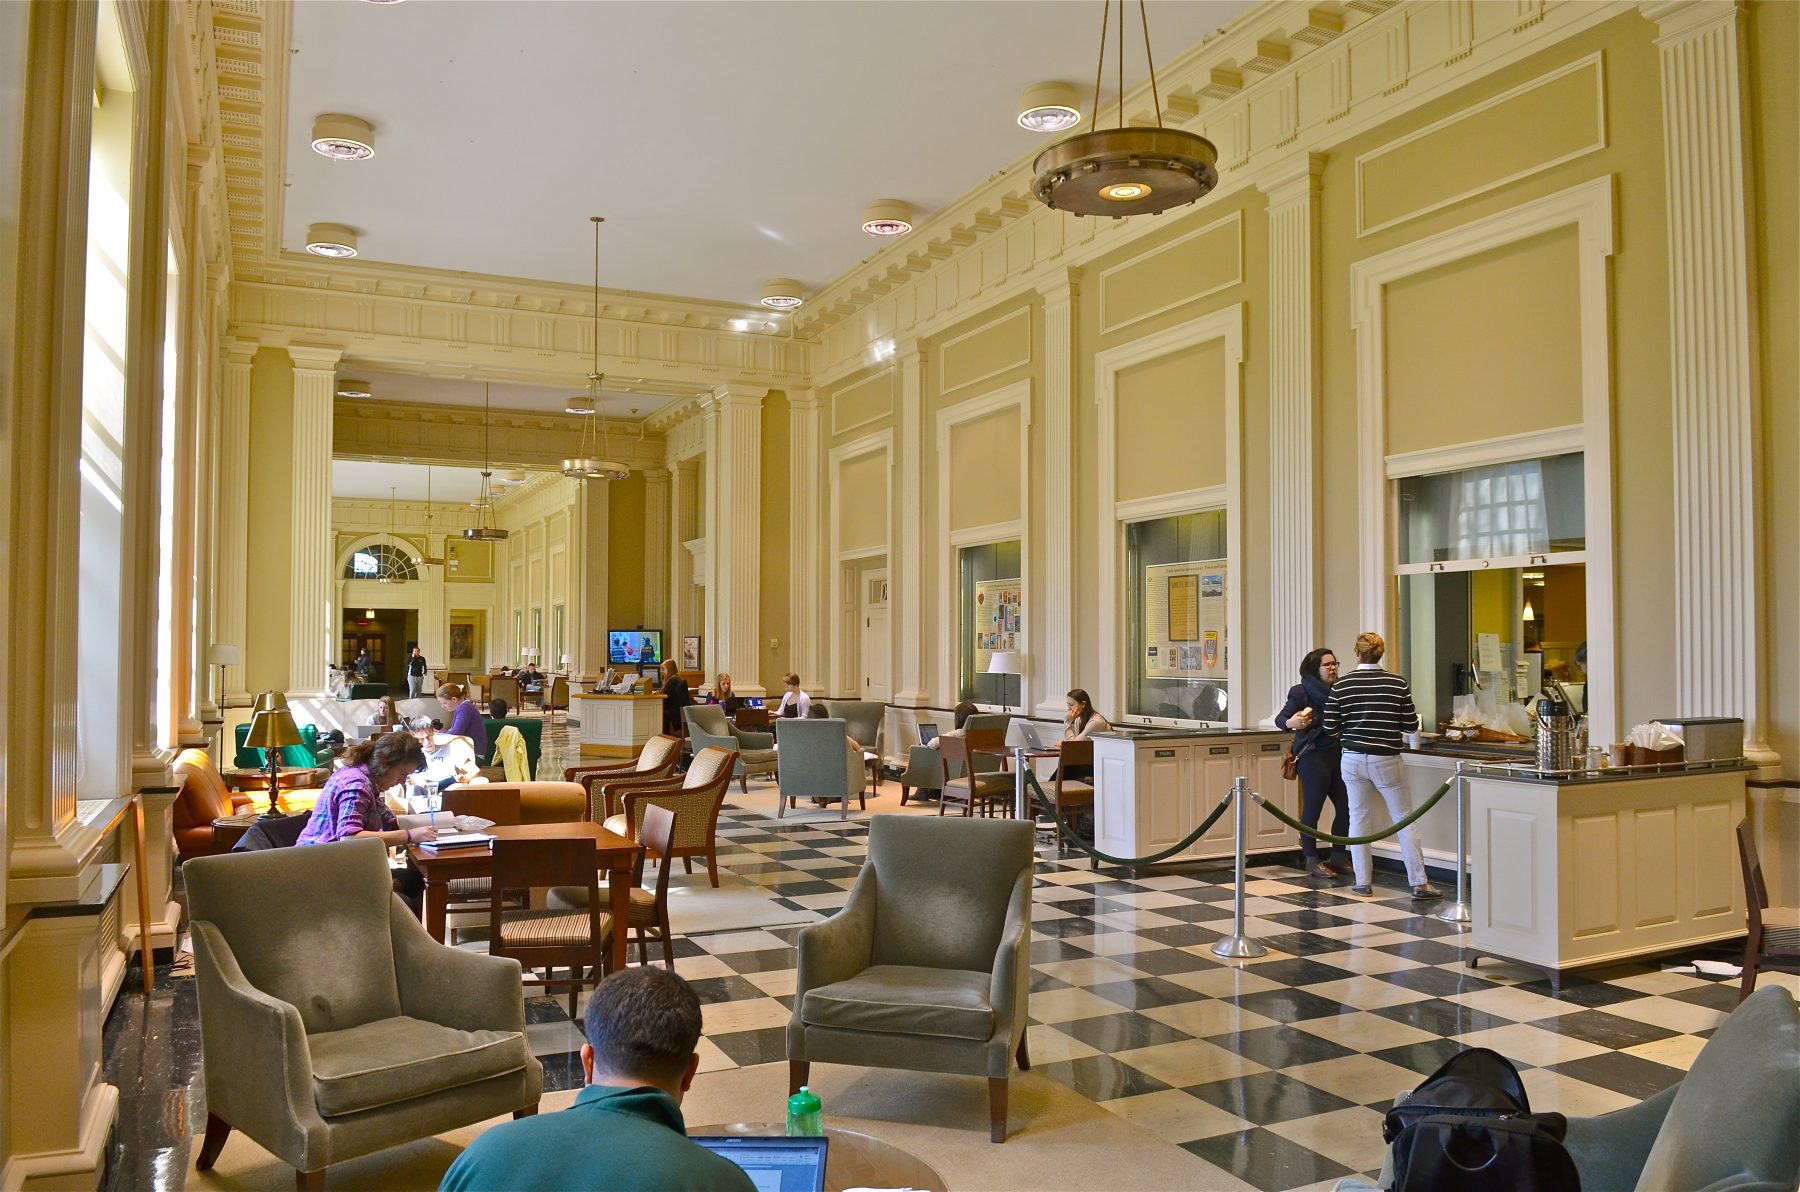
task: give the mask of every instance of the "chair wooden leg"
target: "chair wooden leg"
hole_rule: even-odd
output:
[[[993,1143],[1003,1143],[1006,1137],[1007,1127],[1008,1079],[1003,1077],[997,1078],[989,1077],[990,1138]]]
[[[903,806],[907,805],[909,794],[909,789],[906,785],[902,784],[900,788],[901,795],[900,798],[900,805]]]
[[[741,792],[747,794],[747,771],[746,773],[739,775]]]
[[[211,1170],[223,1148],[233,1128],[223,1119],[209,1112],[207,1119],[204,1138],[196,1163],[196,1168],[201,1171]]]
[[[640,965],[648,967],[649,962],[648,934],[644,928],[640,927],[635,929],[638,947]]]
[[[659,929],[665,966],[668,971],[674,971],[674,963],[675,959],[671,926],[666,915],[659,925]]]
[[[1022,1032],[1016,1055],[1018,1067],[1022,1071],[1030,1071],[1030,1062],[1028,1052],[1028,1040],[1027,1033]]]
[[[539,1111],[538,1105],[534,1104],[514,1111],[512,1116],[516,1120],[537,1115]]]
[[[810,1067],[809,1061],[789,1059],[789,1078],[790,1096],[798,1092],[802,1086],[808,1083]]]
[[[1740,992],[1738,1000],[1740,1004],[1754,991],[1761,953],[1761,938],[1760,924],[1753,924],[1747,937]]]
[[[326,1186],[325,1177],[325,1168],[309,1172],[296,1170],[296,1189],[300,1192],[323,1192]]]
[[[707,862],[710,884],[714,889],[720,887],[719,870],[716,854],[716,842],[708,844]]]

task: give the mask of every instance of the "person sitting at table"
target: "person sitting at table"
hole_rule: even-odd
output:
[[[586,1008],[584,1043],[580,1050],[586,1085],[568,1109],[503,1122],[477,1137],[452,1164],[440,1183],[440,1192],[550,1188],[618,1192],[655,1192],[672,1187],[704,1192],[752,1192],[756,1186],[740,1166],[688,1139],[680,1105],[696,1074],[702,1018],[699,997],[684,979],[659,967],[643,966],[619,970],[600,982]]]
[[[435,693],[441,705],[452,714],[448,730],[451,734],[468,738],[477,754],[486,753],[488,746],[487,734],[481,713],[469,698],[466,688],[458,684],[446,683],[439,686]]]
[[[511,712],[510,706],[504,698],[497,697],[489,700],[487,719],[498,720],[505,720]]]
[[[327,781],[295,846],[326,844],[359,837],[374,837],[396,848],[435,838],[436,830],[430,827],[402,829],[380,793],[401,783],[426,763],[423,749],[410,733],[390,732],[353,745],[344,755],[343,764]],[[394,889],[417,913],[423,890],[423,879],[416,869],[395,870]]]
[[[968,701],[963,701],[956,704],[953,710],[953,728],[934,737],[927,747],[941,751],[942,747],[940,743],[945,736],[961,737],[965,735],[967,719],[980,710],[977,705]]]
[[[433,721],[425,717],[416,717],[407,726],[421,747],[424,757],[422,768],[410,777],[412,785],[424,788],[425,792],[442,789],[452,784],[473,782],[480,780],[480,767],[473,747],[466,737],[438,731]]]
[[[744,706],[745,699],[733,693],[731,675],[721,672],[717,676],[712,690],[707,699],[707,703],[721,706],[728,717],[734,717],[740,708]]]
[[[801,689],[801,681],[797,673],[790,672],[784,675],[783,680],[785,690],[777,710],[777,715],[784,718],[805,718],[810,717],[812,702],[809,695]]]
[[[538,668],[535,662],[528,662],[525,668],[517,674],[523,690],[533,691],[542,689],[545,682],[545,675]]]
[[[1112,730],[1110,723],[1093,708],[1089,694],[1083,689],[1076,688],[1066,693],[1066,712],[1062,739],[1069,741],[1087,741],[1093,733]],[[1091,782],[1093,777],[1093,765],[1072,765],[1066,768],[1063,776],[1066,780]]]
[[[676,736],[685,736],[685,728],[681,710],[693,703],[688,683],[681,676],[676,662],[672,658],[661,665],[660,672],[662,679],[664,732]]]
[[[390,695],[382,697],[374,711],[365,723],[371,726],[395,727],[402,722],[394,697]]]

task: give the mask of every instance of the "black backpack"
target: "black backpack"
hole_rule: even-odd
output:
[[[1396,1102],[1383,1120],[1383,1138],[1392,1145],[1393,1192],[1437,1192],[1580,1192],[1580,1177],[1563,1144],[1567,1123],[1563,1114],[1530,1112],[1527,1094],[1513,1064],[1489,1049],[1469,1049],[1456,1054],[1408,1096]]]

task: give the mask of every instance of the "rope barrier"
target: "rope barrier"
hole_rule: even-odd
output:
[[[1152,864],[1185,851],[1212,827],[1230,804],[1231,796],[1227,794],[1204,820],[1189,835],[1167,849],[1143,857],[1133,858],[1119,857],[1099,851],[1077,833],[1061,816],[1051,799],[1047,797],[1034,772],[1027,768],[1024,772],[1025,781],[1057,824],[1065,838],[1071,840],[1075,847],[1091,856],[1098,862],[1119,867],[1132,868]]]
[[[1337,836],[1321,829],[1309,827],[1288,815],[1257,792],[1251,792],[1251,796],[1279,821],[1302,834],[1336,845],[1347,846],[1364,845],[1392,837],[1422,817],[1450,790],[1455,779],[1450,779],[1441,784],[1425,803],[1392,825],[1385,831],[1358,837]]]

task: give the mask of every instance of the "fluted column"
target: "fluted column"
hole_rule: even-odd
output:
[[[790,488],[789,555],[793,578],[789,603],[791,621],[787,635],[792,669],[802,676],[822,683],[823,667],[822,634],[826,624],[822,608],[825,580],[821,570],[820,533],[820,476],[819,401],[813,389],[788,391],[790,418],[789,451]]]
[[[699,524],[700,534],[706,541],[706,571],[700,578],[707,588],[702,611],[704,645],[713,661],[708,669],[712,671],[729,670],[725,663],[726,655],[722,652],[721,605],[720,591],[721,577],[718,548],[721,519],[718,506],[721,498],[718,425],[719,421],[716,403],[709,394],[701,403],[701,426],[704,466],[701,475]]]
[[[1319,604],[1315,573],[1318,550],[1318,448],[1320,409],[1319,195],[1324,156],[1304,153],[1262,186],[1268,196],[1270,302],[1269,315],[1270,523],[1267,545],[1270,561],[1270,689],[1279,692],[1293,680],[1300,658],[1319,643]]]
[[[589,481],[582,484],[579,497],[577,526],[580,536],[581,600],[578,605],[574,639],[577,676],[582,682],[591,681],[604,673],[607,665],[607,632],[609,627],[610,519],[611,483]]]
[[[729,385],[717,388],[711,396],[714,424],[708,475],[713,492],[713,534],[709,549],[709,605],[717,610],[715,622],[717,668],[733,674],[734,689],[747,696],[762,696],[760,655],[761,551],[761,418],[766,389]]]
[[[196,658],[196,627],[204,624],[197,581],[204,549],[199,505],[206,475],[201,408],[210,378],[208,338],[204,333],[207,306],[205,273],[198,263],[183,280],[186,292],[185,314],[179,330],[182,347],[178,370],[177,433],[175,437],[173,551],[166,565],[172,567],[170,589],[172,607],[164,612],[172,621],[171,672],[166,678],[169,703],[175,720],[169,745],[201,745],[205,740],[197,715],[203,696],[197,677],[205,669]],[[198,167],[188,164],[184,191],[186,211],[194,210],[199,182]]]
[[[1646,4],[1644,11],[1659,27],[1669,270],[1673,473],[1675,621],[1675,708],[1677,714],[1743,716],[1747,759],[1773,772],[1780,760],[1768,743],[1763,653],[1759,414],[1755,353],[1756,295],[1751,269],[1753,234],[1746,195],[1745,12],[1734,2]]]
[[[291,345],[287,350],[293,362],[292,472],[292,530],[288,545],[292,569],[287,694],[324,694],[328,661],[336,656],[335,627],[330,622],[333,605],[331,566],[331,464],[336,365],[342,354],[333,348]]]
[[[645,556],[643,601],[646,626],[668,626],[670,619],[670,591],[671,573],[668,562],[677,546],[672,542],[670,499],[670,472],[664,468],[652,466],[643,469],[645,480]],[[671,632],[664,644],[670,656],[679,658],[679,642]]]
[[[215,513],[216,563],[213,571],[216,578],[214,642],[237,646],[242,660],[247,649],[247,615],[250,407],[252,362],[258,347],[254,341],[231,339],[225,342],[218,436],[218,469]],[[223,707],[243,707],[249,702],[242,662],[223,668]]]
[[[671,649],[678,648],[683,636],[705,632],[694,617],[692,559],[684,543],[700,533],[695,524],[698,500],[696,491],[697,465],[693,459],[671,459],[667,462],[670,475],[669,494],[669,526],[670,548],[666,563],[669,573],[668,630]],[[711,672],[712,643],[702,641],[702,666]]]
[[[926,345],[915,340],[901,346],[897,354],[901,378],[899,466],[901,471],[897,509],[899,557],[891,572],[895,580],[889,587],[894,596],[893,624],[898,627],[897,684],[894,703],[921,707],[930,701],[925,687],[923,631],[923,551],[921,503],[923,444],[922,412],[925,371],[929,357]]]
[[[1073,669],[1076,629],[1073,607],[1075,598],[1074,537],[1077,521],[1074,504],[1073,394],[1078,366],[1074,306],[1079,293],[1080,270],[1070,269],[1037,287],[1044,300],[1044,365],[1043,418],[1046,457],[1043,472],[1046,514],[1038,538],[1044,552],[1045,582],[1041,599],[1037,603],[1030,664],[1042,691],[1036,713],[1061,719],[1065,709],[1065,692],[1075,686]]]

